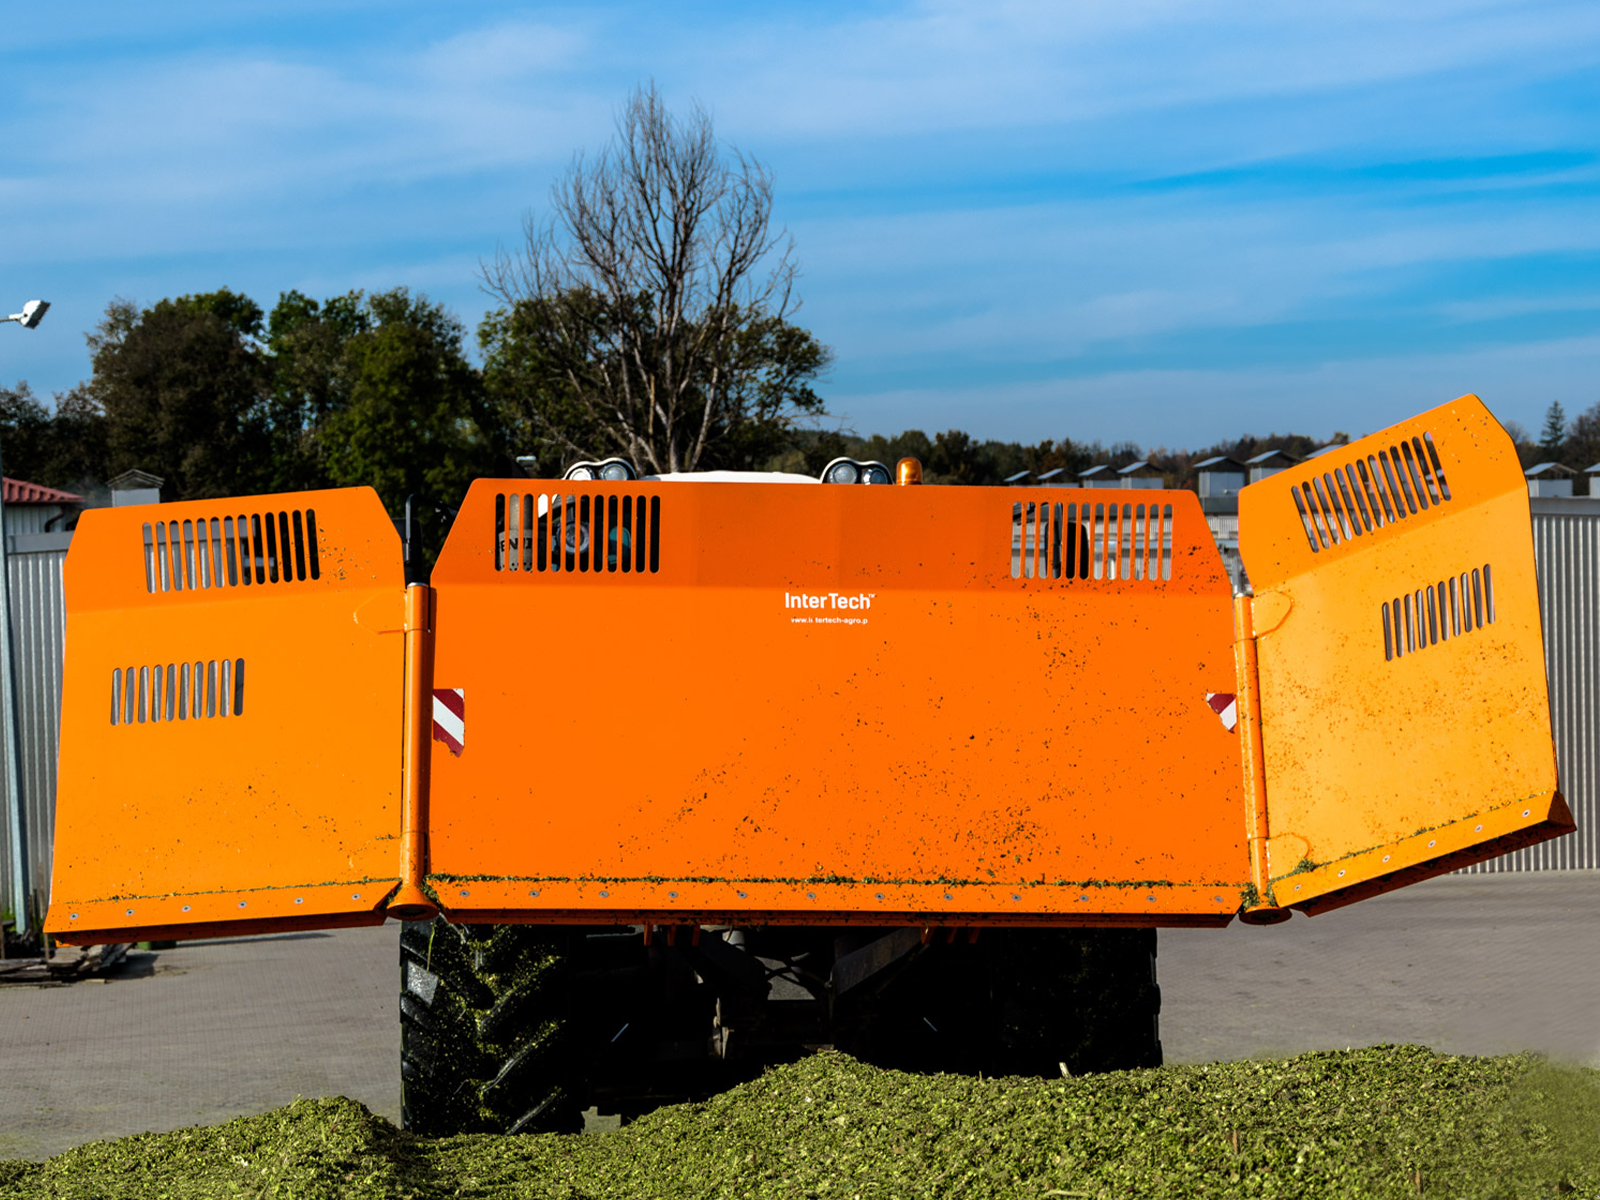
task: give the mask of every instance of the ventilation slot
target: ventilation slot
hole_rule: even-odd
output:
[[[1322,474],[1293,484],[1290,491],[1312,551],[1320,552],[1452,499],[1432,434],[1426,433],[1370,455],[1337,466]]]
[[[660,496],[525,494],[498,494],[495,504],[495,571],[579,572],[635,575],[659,572]]]
[[[143,524],[143,537],[147,590],[151,593],[244,586],[320,579],[320,553],[314,509]]]
[[[111,725],[123,725],[194,720],[243,715],[244,708],[244,660],[236,659],[161,664],[113,669],[112,678]]]
[[[1381,613],[1385,659],[1392,660],[1481,629],[1496,620],[1491,567],[1486,565],[1421,588],[1382,604]]]
[[[1173,512],[1171,504],[1013,503],[1011,515],[1011,577],[1016,578],[1044,578],[1066,580],[1170,580],[1172,565]]]

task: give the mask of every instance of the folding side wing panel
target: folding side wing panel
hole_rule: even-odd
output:
[[[1241,554],[1254,587],[1268,822],[1268,871],[1276,903],[1316,912],[1570,831],[1571,817],[1557,789],[1526,486],[1511,441],[1477,397],[1468,396],[1247,487],[1240,495]]]
[[[66,566],[67,628],[54,872],[47,930],[66,942],[87,942],[382,922],[381,906],[398,881],[402,736],[403,576],[395,530],[370,488],[88,511],[82,516]]]
[[[866,922],[1223,923],[1238,909],[1247,871],[1237,740],[1207,699],[1234,690],[1229,587],[1197,502],[1189,493],[723,483],[553,483],[521,481],[475,483],[436,568],[435,715],[429,824],[431,881],[454,919],[608,919]]]

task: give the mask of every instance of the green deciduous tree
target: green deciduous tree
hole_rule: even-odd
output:
[[[831,361],[828,349],[790,321],[796,309],[791,242],[771,229],[771,176],[760,163],[718,146],[709,117],[697,107],[684,121],[669,115],[653,86],[635,92],[622,112],[614,141],[595,159],[578,158],[552,192],[549,220],[528,219],[520,253],[501,253],[483,267],[485,286],[502,304],[479,331],[487,362],[487,387],[505,428],[548,457],[596,457],[619,452],[651,472],[762,465],[801,419],[823,415],[824,403],[811,386]]]
[[[224,289],[211,293],[163,300],[146,310],[121,299],[112,301],[98,327],[88,338],[94,371],[85,401],[105,413],[107,475],[136,467],[164,477],[166,498],[187,499],[262,491],[271,482],[270,451],[266,433],[270,369],[260,342],[262,310],[248,298]]]

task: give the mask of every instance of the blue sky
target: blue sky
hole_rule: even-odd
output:
[[[476,285],[479,260],[516,239],[576,150],[601,147],[630,88],[652,77],[674,107],[703,103],[722,137],[773,169],[779,221],[794,235],[803,272],[801,320],[838,354],[823,390],[835,414],[862,433],[955,427],[1001,439],[1077,438],[1193,447],[1245,432],[1363,433],[1469,390],[1532,431],[1555,399],[1572,415],[1600,401],[1600,6],[1586,3],[1157,3],[468,5],[236,0],[232,3],[11,5],[0,27],[0,307],[9,312],[37,294],[56,304],[38,331],[0,326],[0,383],[26,379],[47,395],[88,375],[84,337],[114,295],[142,302],[229,285],[269,304],[289,287],[320,296],[405,284],[447,304],[472,328],[489,304]]]

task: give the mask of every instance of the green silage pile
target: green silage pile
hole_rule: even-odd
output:
[[[1600,1197],[1600,1073],[1555,1069],[1528,1057],[1476,1058],[1438,1055],[1416,1047],[1386,1047],[1270,1061],[1159,1069],[1053,1081],[909,1075],[867,1067],[840,1054],[822,1053],[703,1103],[659,1110],[617,1131],[584,1135],[415,1139],[347,1099],[300,1101],[282,1109],[218,1126],[90,1144],[41,1164],[0,1161],[0,1196],[24,1198],[353,1197],[863,1197],[1414,1197]]]

